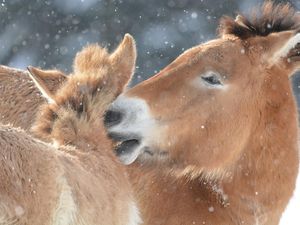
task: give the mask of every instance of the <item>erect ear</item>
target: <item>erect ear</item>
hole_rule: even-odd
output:
[[[53,97],[56,92],[61,86],[62,84],[66,82],[67,78],[67,77],[63,72],[56,70],[43,70],[35,68],[35,67],[30,66],[26,68],[29,70],[29,75],[35,84],[37,88],[41,91],[42,95],[47,99],[49,103],[51,103],[55,102]]]
[[[134,38],[130,35],[126,33],[123,40],[119,45],[115,51],[110,55],[110,61],[113,69],[113,73],[111,78],[109,79],[114,79],[117,86],[117,92],[118,94],[122,92],[124,88],[128,83],[131,79],[135,69],[136,55],[136,47]]]
[[[270,35],[269,40],[270,51],[269,58],[269,64],[274,65],[282,65],[289,71],[289,75],[292,75],[295,71],[300,69],[300,33],[297,33],[293,31],[288,31],[284,32],[277,33]]]

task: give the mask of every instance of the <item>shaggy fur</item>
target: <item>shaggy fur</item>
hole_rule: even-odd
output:
[[[108,224],[114,225],[117,224],[123,225],[125,221],[129,221],[130,208],[125,203],[129,204],[133,200],[126,175],[123,167],[116,161],[111,153],[106,150],[110,147],[109,142],[103,142],[101,136],[99,138],[98,148],[91,150],[87,148],[83,149],[71,147],[65,147],[57,148],[34,139],[24,131],[6,126],[0,126],[0,194],[1,198],[0,207],[0,224],[31,225],[52,224],[50,225],[69,224]],[[124,188],[119,189],[120,185]]]
[[[101,133],[105,132],[102,126],[102,115],[106,108],[103,107],[114,100],[116,96],[120,94],[130,79],[133,72],[132,66],[135,62],[135,50],[133,46],[129,49],[122,49],[129,44],[130,40],[127,36],[124,42],[114,54],[108,55],[107,51],[96,45],[92,45],[86,48],[76,56],[74,66],[74,75],[70,75],[69,79],[61,89],[56,92],[55,99],[55,104],[45,105],[41,110],[35,124],[32,129],[35,135],[44,140],[49,142],[53,140],[62,144],[73,144],[78,140],[77,135],[86,135],[86,130],[93,128],[97,129]],[[103,110],[100,113],[99,109]]]
[[[266,1],[262,6],[262,7],[257,9],[252,12],[252,16],[248,18],[242,15],[238,15],[235,20],[227,16],[223,17],[221,20],[219,28],[219,35],[233,34],[241,39],[245,39],[256,36],[266,36],[272,33],[291,30],[296,30],[300,28],[300,17],[298,13],[292,8],[290,4],[285,4],[283,3],[275,5],[272,1]]]
[[[124,87],[131,77],[135,66],[135,46],[133,40],[128,34],[117,50],[111,55],[97,45],[91,46],[86,48],[76,56],[74,67],[74,74],[67,79],[57,93],[53,93],[48,83],[40,77],[41,73],[31,69],[31,76],[43,93],[50,94],[47,98],[53,97],[51,103],[45,103],[39,115],[40,119],[35,123],[34,132],[35,136],[45,140],[53,141],[61,147],[56,147],[34,139],[23,131],[9,126],[0,126],[0,194],[1,198],[0,209],[0,224],[36,225],[45,224],[57,225],[62,224],[105,224],[109,225],[126,224],[133,225],[139,222],[138,214],[124,167],[116,160],[112,150],[112,144],[103,129],[102,118],[105,109]],[[123,75],[123,83],[116,82]],[[49,117],[43,115],[47,113],[56,115]],[[120,55],[125,60],[119,60]],[[86,64],[92,66],[86,68]]]
[[[4,125],[9,123],[16,127],[20,127],[26,130],[28,130],[32,124],[35,118],[37,110],[41,104],[45,103],[45,99],[41,96],[40,91],[36,88],[34,84],[28,75],[28,72],[20,70],[9,68],[4,66],[0,66],[0,120]],[[60,79],[66,77],[59,71],[54,70],[50,71],[43,71],[40,76],[49,87],[50,91],[55,91],[60,85],[64,79]],[[37,73],[41,72],[40,70],[32,68]]]

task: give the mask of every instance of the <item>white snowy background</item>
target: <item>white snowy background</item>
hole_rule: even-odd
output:
[[[300,177],[298,174],[297,185],[293,198],[291,199],[289,204],[285,212],[284,213],[280,223],[280,225],[299,225],[300,223]]]
[[[131,85],[137,83],[149,77],[167,65],[183,51],[191,47],[215,37],[217,25],[221,16],[225,14],[232,16],[238,11],[249,11],[253,6],[259,4],[261,0],[151,0],[144,1],[130,0],[8,0],[0,0],[0,64],[7,65],[23,69],[29,65],[38,66],[42,68],[58,68],[67,72],[71,70],[73,57],[85,44],[92,42],[104,43],[110,49],[114,48],[126,32],[130,33],[136,38],[138,49],[138,59],[135,77]],[[281,225],[300,225],[300,179],[298,179],[297,188],[287,210],[282,218]],[[293,81],[294,91],[299,103],[300,97],[300,76],[295,75]],[[300,5],[300,0],[290,0],[292,4],[299,9]]]

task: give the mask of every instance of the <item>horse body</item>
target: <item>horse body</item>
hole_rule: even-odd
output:
[[[28,129],[33,122],[35,117],[35,113],[40,104],[44,103],[45,99],[40,96],[39,90],[35,87],[33,83],[25,71],[17,70],[2,66],[0,68],[0,84],[1,82],[0,91],[0,119],[3,124],[13,123],[14,126],[23,128]],[[17,88],[16,84],[20,85]],[[17,105],[18,107],[14,107]]]
[[[117,98],[112,104],[107,114],[107,128],[112,138],[119,143],[116,150],[124,163],[129,164],[136,160],[130,171],[134,187],[145,224],[225,224],[264,224],[273,225],[278,224],[281,216],[294,190],[299,164],[297,111],[289,80],[289,76],[299,69],[299,50],[300,36],[297,32],[300,19],[290,6],[282,4],[276,5],[267,1],[256,16],[249,20],[240,15],[234,20],[226,17],[221,21],[220,38],[198,46],[186,51],[157,75],[132,88]],[[135,158],[127,157],[127,153],[135,152]],[[113,119],[108,117],[113,114],[118,116]],[[128,147],[128,143],[138,143]]]
[[[133,72],[136,57],[134,41],[128,34],[116,51],[110,55],[102,48],[96,45],[87,47],[75,57],[74,74],[65,79],[63,85],[59,88],[47,79],[42,71],[33,68],[29,68],[31,78],[48,102],[42,104],[30,136],[25,131],[6,125],[0,125],[0,194],[1,198],[0,209],[0,224],[28,224],[32,225],[49,224],[55,225],[64,224],[108,224],[115,225],[120,224],[137,225],[140,221],[139,215],[125,169],[117,160],[112,150],[113,148],[112,141],[108,139],[102,121],[102,116],[110,102],[117,96],[127,83]],[[61,77],[50,74],[54,81]],[[34,139],[32,135],[39,139]]]
[[[20,127],[24,129],[28,130],[33,123],[35,119],[37,110],[41,104],[45,103],[45,99],[41,95],[40,91],[35,86],[33,82],[28,75],[28,72],[7,67],[3,66],[0,66],[0,119],[3,124],[11,124],[16,127]],[[52,70],[47,71],[43,71],[44,76],[43,77],[51,89],[57,89],[62,82],[66,80],[66,77],[60,71]]]
[[[32,225],[37,224],[56,224],[125,224],[129,224],[130,204],[134,204],[128,182],[125,176],[120,175],[124,169],[115,161],[114,156],[99,147],[100,152],[77,149],[72,147],[67,147],[57,148],[34,139],[23,131],[7,126],[1,126],[0,131],[1,161],[1,168],[0,173],[1,177],[0,194],[1,198],[0,211],[0,224],[28,224]],[[119,186],[125,187],[120,191]]]

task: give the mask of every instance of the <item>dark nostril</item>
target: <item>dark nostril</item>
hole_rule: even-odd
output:
[[[104,120],[104,124],[108,127],[110,127],[116,125],[120,123],[122,119],[122,113],[118,111],[108,110],[105,115]]]

